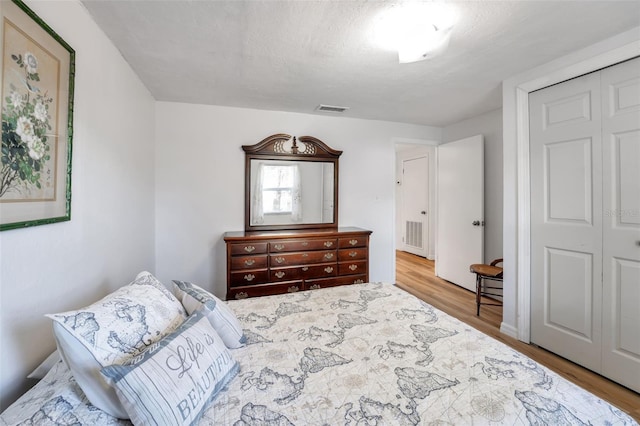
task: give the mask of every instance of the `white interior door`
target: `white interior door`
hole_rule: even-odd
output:
[[[428,156],[422,156],[417,158],[402,160],[402,171],[403,175],[402,184],[402,205],[403,227],[403,250],[420,256],[427,257],[428,235],[428,223],[427,219],[428,211]]]
[[[441,145],[437,149],[437,198],[437,224],[436,275],[440,277],[475,292],[475,275],[469,272],[469,265],[483,262],[484,224],[484,142],[482,134],[473,137]]]
[[[601,317],[602,287],[600,278],[602,271],[602,195],[600,82],[598,73],[593,73],[530,94],[531,235],[531,341],[562,356],[598,372],[601,364]]]
[[[604,172],[603,177],[603,315],[603,352],[602,374],[640,393],[640,58],[601,71],[603,155]]]

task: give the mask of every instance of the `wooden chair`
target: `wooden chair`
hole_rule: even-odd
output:
[[[484,264],[472,264],[470,267],[470,272],[476,274],[476,294],[477,316],[479,316],[481,304],[497,306],[502,306],[502,303],[495,301],[498,303],[481,302],[482,296],[498,296],[502,297],[502,293],[497,293],[496,290],[502,290],[504,286],[500,285],[489,286],[483,281],[487,280],[499,282],[503,282],[503,268],[498,266],[497,265],[503,262],[503,258],[493,260],[490,265]]]

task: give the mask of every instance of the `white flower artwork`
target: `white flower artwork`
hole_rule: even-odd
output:
[[[75,51],[45,22],[21,0],[2,2],[0,9],[0,22],[4,22],[0,42],[4,58],[1,62],[0,83],[0,102],[2,122],[2,137],[0,151],[0,231],[52,223],[70,220],[71,196],[71,155],[73,128],[73,112],[75,64]]]
[[[0,198],[7,195],[19,196],[24,198],[35,197],[42,197],[43,179],[46,170],[51,170],[52,151],[49,138],[52,128],[48,107],[54,100],[46,91],[42,92],[39,87],[40,79],[38,72],[38,59],[34,53],[28,51],[23,54],[12,54],[11,58],[14,62],[14,71],[23,76],[21,80],[22,86],[11,84],[11,91],[2,112],[3,127],[2,156],[2,168],[0,174]]]

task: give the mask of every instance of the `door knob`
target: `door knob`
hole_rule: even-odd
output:
[[[423,215],[426,215],[427,212],[425,211],[421,211],[422,216]]]
[[[474,226],[480,226],[480,221],[476,221],[478,220],[472,222],[473,227]]]

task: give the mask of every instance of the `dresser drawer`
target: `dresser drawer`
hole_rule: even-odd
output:
[[[356,236],[352,237],[344,237],[339,239],[339,248],[358,247],[366,247],[368,239],[366,236]]]
[[[267,255],[259,255],[257,256],[233,256],[231,259],[231,267],[232,271],[247,269],[259,269],[266,268],[268,263],[268,259]]]
[[[275,282],[278,281],[286,281],[291,280],[316,278],[337,276],[338,270],[338,266],[335,262],[331,264],[322,264],[306,266],[301,266],[281,268],[272,268],[270,271],[270,280]]]
[[[336,276],[338,271],[338,267],[336,263],[330,264],[325,264],[301,267],[302,272],[302,276],[304,279],[308,279],[326,277],[331,277]]]
[[[238,299],[243,299],[249,297],[253,297],[279,294],[295,292],[305,290],[302,281],[292,281],[288,282],[275,284],[266,284],[243,287],[238,287],[230,288],[227,294],[227,300]]]
[[[317,251],[313,251],[297,253],[290,253],[274,254],[270,255],[270,267],[275,267],[299,265],[328,262],[337,260],[337,250],[319,250]]]
[[[264,242],[257,242],[253,243],[241,243],[229,244],[230,250],[231,255],[249,255],[267,253],[267,247],[268,243]]]
[[[366,273],[367,269],[367,261],[354,261],[352,262],[343,262],[339,263],[338,268],[338,275],[345,275]]]
[[[302,272],[300,267],[288,267],[286,268],[274,268],[270,269],[270,281],[274,282],[281,281],[287,281],[301,279],[302,277]]]
[[[231,286],[243,286],[259,284],[268,282],[268,278],[269,274],[267,268],[262,270],[250,270],[234,272],[231,272],[230,275]]]
[[[335,286],[364,283],[366,279],[366,275],[363,274],[359,275],[343,276],[331,278],[315,279],[305,281],[305,290],[311,290]]]
[[[325,239],[295,240],[290,240],[271,242],[269,244],[269,249],[270,253],[288,252],[312,250],[320,250],[333,249],[337,248],[337,239],[333,238],[329,238]]]
[[[368,258],[368,248],[353,248],[349,249],[340,249],[338,253],[338,260],[341,261],[360,260]]]

